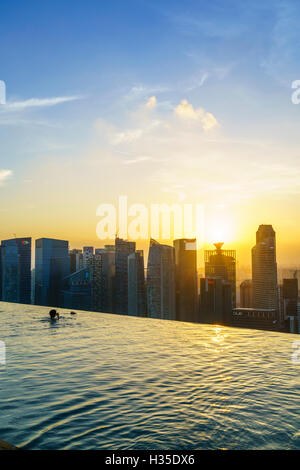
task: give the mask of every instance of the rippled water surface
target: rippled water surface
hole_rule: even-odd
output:
[[[173,322],[95,313],[79,312],[75,317],[64,311],[60,321],[53,324],[46,319],[49,308],[0,303],[0,340],[5,341],[7,349],[7,365],[0,365],[0,438],[29,449],[243,449],[300,448],[300,366],[291,361],[292,343],[300,337],[295,335]]]

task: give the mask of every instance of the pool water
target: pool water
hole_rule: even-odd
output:
[[[293,344],[300,336],[296,335],[140,318],[88,312],[80,312],[74,317],[68,311],[60,310],[62,317],[58,322],[49,322],[48,317],[49,308],[0,302],[0,340],[6,343],[6,365],[0,365],[0,438],[27,449],[179,449],[300,449],[300,364],[292,362]]]

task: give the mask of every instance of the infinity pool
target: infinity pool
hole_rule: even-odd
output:
[[[27,449],[211,449],[300,449],[300,365],[292,362],[292,343],[300,337],[293,335],[138,318],[96,313],[80,312],[74,317],[61,309],[63,318],[53,325],[47,318],[48,308],[0,303],[0,339],[6,343],[6,365],[0,365],[0,438]]]

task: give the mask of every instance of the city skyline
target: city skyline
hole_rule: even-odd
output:
[[[237,274],[237,262],[236,251],[223,248],[224,242],[214,243],[214,250],[204,250],[205,271],[201,273],[197,265],[197,238],[174,239],[172,245],[162,244],[152,238],[149,241],[149,255],[146,265],[143,250],[137,249],[136,242],[125,240],[116,236],[114,244],[107,244],[102,248],[84,246],[81,250],[69,248],[69,242],[65,240],[42,238],[35,241],[35,254],[31,252],[32,238],[5,240],[1,242],[0,259],[1,300],[5,301],[117,314],[198,323],[206,323],[296,333],[300,333],[300,299],[298,295],[298,270],[291,272],[278,282],[278,270],[276,258],[276,233],[271,225],[261,224],[256,233],[256,243],[252,248],[251,280]]]
[[[243,249],[238,249],[236,243],[228,241],[228,242],[221,241],[221,238],[215,240],[219,241],[204,242],[202,247],[196,250],[197,252],[197,269],[201,271],[205,269],[205,251],[210,250],[218,243],[226,244],[226,250],[232,250],[236,251],[237,263],[237,268],[244,270],[250,269],[252,264],[252,258],[251,251],[255,243],[255,230],[252,235],[253,241],[243,247]],[[47,239],[64,241],[68,240],[70,253],[72,252],[81,252],[85,248],[92,248],[93,251],[102,250],[106,245],[109,246],[115,239],[100,240],[96,238],[96,243],[92,246],[87,246],[88,242],[83,240],[83,243],[72,244],[68,237],[59,238],[55,237],[40,236],[36,238],[33,236],[27,234],[22,237],[11,237],[6,240],[11,240],[15,238],[24,239],[28,237],[35,241],[39,239]],[[278,269],[300,269],[300,255],[299,260],[294,255],[291,261],[286,260],[283,264],[279,261],[281,257],[280,254],[280,243],[278,249],[278,240],[276,240],[277,260]],[[145,259],[148,259],[151,237],[146,240],[131,240],[129,237],[123,240],[127,242],[135,243],[137,250],[142,250],[145,254]],[[157,241],[162,245],[173,246],[173,242],[177,238],[163,239],[158,238]],[[33,243],[32,250],[31,266],[33,266],[35,247]],[[241,251],[243,253],[242,258],[240,255]],[[262,224],[266,226],[271,224]],[[0,235],[0,240],[2,239]],[[278,234],[277,229],[276,232]]]

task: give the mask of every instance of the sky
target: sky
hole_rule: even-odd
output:
[[[207,246],[223,237],[227,248],[236,248],[239,263],[250,265],[250,251],[255,242],[255,232],[260,224],[272,224],[277,234],[277,255],[281,265],[300,265],[300,106],[292,103],[292,82],[300,79],[300,35],[298,23],[300,5],[297,0],[243,0],[184,0],[117,0],[102,2],[95,0],[8,1],[2,3],[0,22],[0,79],[6,83],[6,104],[0,104],[0,239],[19,236],[67,238],[72,248],[84,245],[104,246],[96,236],[97,208],[100,204],[117,204],[120,195],[126,195],[130,204],[202,204],[205,211],[205,239]]]

